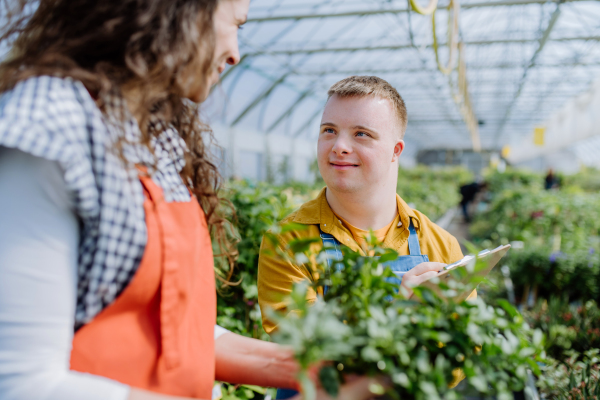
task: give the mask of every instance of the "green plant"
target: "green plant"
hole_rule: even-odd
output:
[[[320,278],[311,283],[314,290],[321,291],[324,286],[330,287],[323,299],[308,305],[306,298],[307,284],[295,284],[289,303],[289,309],[296,311],[285,316],[274,314],[270,316],[280,324],[274,340],[292,347],[303,370],[300,376],[306,398],[312,398],[314,388],[306,372],[309,367],[322,360],[332,361],[319,374],[321,384],[334,396],[346,373],[353,373],[389,376],[394,384],[386,393],[387,397],[395,399],[447,399],[458,398],[460,394],[447,386],[455,379],[458,367],[463,370],[469,385],[482,393],[497,393],[499,399],[509,399],[511,390],[522,388],[527,368],[540,372],[534,358],[542,353],[543,335],[540,330],[531,330],[522,317],[507,301],[499,301],[500,307],[487,306],[482,300],[457,303],[444,300],[458,290],[466,290],[453,280],[439,285],[442,295],[423,287],[415,288],[415,300],[407,300],[393,281],[395,275],[381,264],[397,257],[396,252],[375,247],[372,251],[375,257],[365,257],[347,248],[342,248],[343,258],[335,264],[334,272],[329,274],[321,267]],[[322,265],[327,257],[324,251],[315,256],[306,253],[313,239],[296,241],[290,244],[290,251],[296,255],[296,262],[307,263],[312,259]],[[373,387],[374,393],[383,394],[383,387]]]
[[[563,297],[571,301],[600,300],[600,254],[593,249],[582,249],[570,253],[554,252],[547,247],[539,247],[531,246],[525,249],[512,251],[507,258],[506,262],[510,267],[512,279],[515,286],[515,291],[520,301],[524,303],[531,294],[534,298],[549,299],[555,296]]]
[[[216,397],[216,399],[221,400],[248,400],[252,399],[259,400],[264,399],[268,391],[274,399],[274,390],[251,385],[236,385],[225,383],[220,383],[220,387],[221,397]]]
[[[486,246],[516,240],[524,241],[529,246],[546,246],[556,251],[560,250],[567,253],[583,249],[588,250],[597,245],[600,232],[600,195],[596,194],[543,191],[535,191],[521,188],[514,190],[506,190],[500,193],[495,193],[493,201],[487,211],[477,216],[475,223],[471,226],[471,234],[476,241]]]
[[[581,358],[579,353],[575,352],[570,352],[569,357],[563,362],[550,359],[546,360],[547,364],[542,368],[543,373],[537,383],[537,385],[542,395],[549,399],[564,400],[596,400],[600,399],[600,359],[598,356],[600,349],[595,349],[585,352]]]
[[[257,287],[257,273],[258,257],[263,234],[293,210],[292,206],[288,200],[288,196],[275,186],[261,182],[244,181],[228,181],[225,195],[234,207],[236,216],[228,215],[231,224],[229,232],[232,239],[237,239],[238,256],[231,279],[232,284],[221,285],[220,294],[218,298],[217,321],[220,325],[237,333],[257,338],[269,339],[262,329],[260,313],[257,301],[258,292]],[[222,278],[226,277],[230,267],[223,258],[215,258],[216,271]],[[218,244],[213,240],[215,254],[219,253]]]
[[[491,169],[485,172],[484,176],[489,185],[489,190],[493,193],[501,193],[506,190],[515,190],[525,188],[532,191],[543,190],[544,175],[531,171],[525,169],[507,168],[504,172],[500,172],[495,169]]]
[[[600,191],[600,171],[595,168],[588,168],[584,167],[577,174],[569,175],[564,176],[563,181],[565,186],[574,186],[579,187],[583,190],[587,192],[596,192],[596,193]]]
[[[600,347],[600,309],[595,301],[589,301],[579,306],[569,304],[566,300],[558,298],[552,298],[548,301],[540,301],[532,310],[524,311],[524,316],[531,326],[541,330],[547,335],[546,348],[548,355],[560,361],[566,361],[570,356],[570,352],[575,351],[581,353]]]

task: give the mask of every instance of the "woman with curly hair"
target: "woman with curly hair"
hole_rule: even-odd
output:
[[[212,131],[199,120],[199,108],[226,65],[239,63],[237,30],[246,19],[249,0],[6,0],[0,3],[6,24],[0,32],[0,42],[9,49],[0,65],[0,300],[0,396],[3,400],[60,399],[141,400],[187,398],[210,399],[214,380],[295,388],[297,367],[290,352],[274,344],[237,336],[216,326],[216,299],[210,231],[230,256],[234,253],[224,236],[223,219],[219,214],[219,176],[208,149]],[[368,379],[359,378],[342,389],[342,399],[369,398]]]

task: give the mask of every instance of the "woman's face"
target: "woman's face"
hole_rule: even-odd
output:
[[[224,71],[226,64],[235,65],[240,61],[238,42],[238,31],[242,24],[246,23],[250,0],[220,0],[214,16],[215,42],[215,49],[212,66],[208,74],[207,81],[200,79],[195,79],[196,85],[190,85],[187,89],[186,97],[195,102],[203,102],[208,97],[211,87],[219,81],[220,74]],[[198,70],[194,72],[198,75]]]

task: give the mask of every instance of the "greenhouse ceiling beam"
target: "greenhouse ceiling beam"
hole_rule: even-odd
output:
[[[312,93],[314,93],[313,92],[314,91],[311,89],[304,91],[288,109],[280,115],[281,116],[274,121],[265,132],[269,133],[273,130],[274,130],[277,125],[293,112],[296,106]]]
[[[409,127],[411,124],[422,125],[438,123],[451,123],[455,122],[459,123],[463,121],[462,119],[443,119],[445,118],[437,119],[431,119],[427,118],[419,119],[410,119],[409,117],[408,122]],[[537,116],[534,118],[510,119],[512,123],[528,123],[540,120]],[[503,117],[500,116],[495,118],[480,118],[484,123],[484,128],[486,124],[500,122],[504,121]]]
[[[358,69],[336,70],[309,70],[299,71],[297,75],[309,75],[307,76],[316,75],[349,74],[383,74],[406,73],[420,73],[418,72],[428,73],[439,70],[437,68],[431,69],[416,68],[415,67],[403,69],[399,68],[383,69]],[[587,62],[587,63],[570,62],[546,64],[536,64],[535,68],[545,68],[550,69],[568,67],[596,67],[600,68],[600,59],[594,63]],[[469,64],[469,70],[485,70],[508,69],[521,69],[525,65],[522,63],[503,63],[496,65],[484,65],[486,64],[475,65]]]
[[[414,47],[408,43],[407,44],[397,45],[369,46],[343,47],[315,48],[288,50],[266,50],[246,54],[250,57],[262,56],[308,54],[323,53],[367,51],[392,50],[410,49]],[[533,38],[529,39],[498,39],[490,40],[468,41],[464,44],[471,46],[483,46],[495,44],[521,44],[535,42],[539,42],[540,38]],[[554,42],[587,41],[600,41],[600,36],[575,36],[577,37],[549,38],[544,39],[544,44],[549,41]],[[424,47],[432,47],[432,45],[427,45]]]
[[[324,105],[320,107],[306,120],[306,121],[303,125],[294,132],[293,137],[295,138],[306,129],[307,129],[314,120],[319,114],[323,112]]]
[[[322,13],[300,14],[281,15],[260,17],[251,17],[246,22],[267,22],[272,21],[295,20],[309,19],[330,18],[376,15],[385,14],[396,14],[409,12],[409,8],[392,8],[388,9],[368,10],[360,10],[337,13]],[[502,0],[498,1],[482,2],[467,4],[461,4],[461,9],[482,8],[486,7],[509,6],[516,6],[536,4],[546,4],[549,0]],[[589,0],[566,0],[568,2],[591,1]],[[441,9],[446,8],[446,5],[438,7]]]
[[[286,73],[272,83],[271,86],[253,100],[234,120],[231,124],[231,126],[237,125],[245,115],[246,115],[260,103],[264,98],[268,97],[275,88],[281,83],[285,80],[289,73]]]
[[[520,95],[527,80],[527,76],[530,69],[534,66],[538,56],[544,48],[549,39],[550,34],[556,24],[561,12],[561,6],[565,0],[558,0],[556,7],[544,32],[539,40],[539,44],[530,61],[524,69],[516,92],[513,99],[509,104],[506,110],[504,118],[499,127],[496,133],[496,145],[499,145],[500,136],[502,133],[507,120],[509,119],[514,106]]]
[[[503,96],[512,98],[514,95],[514,90],[495,90],[482,90],[480,89],[474,90],[472,96]],[[431,99],[431,97],[423,94],[421,91],[417,92],[402,91],[401,95],[402,95],[410,100],[424,100]],[[564,97],[562,96],[573,96],[582,92],[580,90],[563,90],[555,92],[549,99]],[[533,91],[523,93],[524,98],[540,98],[545,96],[537,91]]]
[[[573,97],[581,92],[575,92],[571,91],[569,92],[562,92],[558,95],[547,98],[544,98],[538,94],[534,95],[522,95],[521,99],[528,101],[531,103],[537,103],[542,97],[545,102],[553,103],[560,102],[564,102],[566,98]],[[514,92],[510,93],[498,93],[494,94],[494,93],[489,92],[475,96],[479,101],[485,102],[493,100],[507,101],[512,99]],[[415,101],[423,101],[426,99],[420,98],[415,99],[409,99]],[[525,105],[522,101],[521,105]]]

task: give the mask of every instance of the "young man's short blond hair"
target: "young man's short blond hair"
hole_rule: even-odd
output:
[[[400,132],[400,139],[403,139],[407,126],[407,112],[405,104],[402,98],[395,88],[386,81],[376,76],[352,76],[343,79],[332,85],[328,91],[328,101],[334,94],[342,98],[372,96],[390,100],[394,109],[399,122]]]

